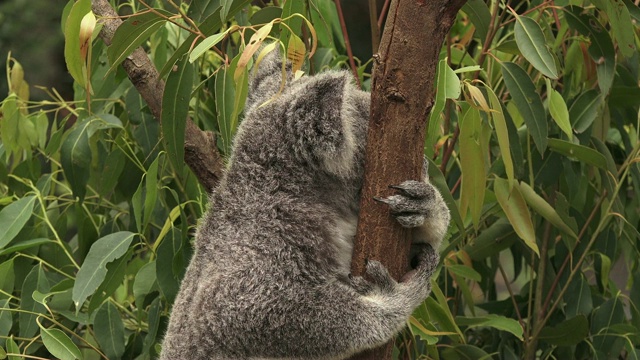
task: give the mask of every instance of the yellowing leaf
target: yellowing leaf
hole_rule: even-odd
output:
[[[464,219],[468,208],[471,212],[472,219],[476,227],[479,223],[483,204],[486,185],[485,166],[483,152],[481,144],[481,120],[479,111],[473,108],[469,108],[460,126],[460,158],[462,174],[461,191],[461,214]]]
[[[494,183],[494,190],[497,200],[517,234],[525,243],[529,247],[539,256],[539,250],[536,242],[535,233],[530,213],[524,198],[517,186],[512,187],[510,192],[508,181],[500,178],[495,178]]]
[[[267,24],[266,24],[253,34],[250,39],[249,43],[245,48],[241,55],[236,68],[234,75],[234,79],[236,80],[241,77],[243,72],[250,60],[253,55],[260,47],[263,42],[267,37],[271,30],[273,26],[274,20],[273,20]]]
[[[304,42],[295,34],[291,34],[287,48],[287,59],[292,62],[292,69],[294,73],[301,69],[304,62],[305,55],[306,49]]]
[[[491,110],[485,98],[480,89],[475,86],[470,84],[471,83],[466,83],[465,85],[468,91],[470,96],[473,101],[468,101],[471,106],[478,108],[488,113],[491,111]]]

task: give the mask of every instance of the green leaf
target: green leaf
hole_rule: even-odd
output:
[[[547,138],[548,132],[545,111],[540,97],[530,77],[521,67],[516,64],[508,62],[502,62],[502,73],[505,83],[518,110],[521,114],[528,129],[540,154],[544,154],[547,144]]]
[[[193,49],[189,55],[189,62],[192,63],[205,53],[208,50],[224,39],[229,32],[232,28],[231,27],[221,33],[217,33],[206,38],[201,42]]]
[[[623,1],[597,0],[590,0],[590,2],[598,8],[602,10],[607,14],[613,35],[618,43],[618,47],[625,58],[629,58],[633,56],[636,51],[634,31],[634,23],[632,22],[629,10]]]
[[[453,273],[467,279],[472,280],[479,282],[482,278],[481,274],[472,268],[468,266],[459,264],[454,264],[450,265],[447,265],[446,268]]]
[[[216,1],[210,2],[206,5],[200,6],[200,1],[193,2],[190,8],[195,8],[197,7],[202,10],[200,14],[207,17],[199,26],[200,31],[206,36],[212,35],[220,31],[222,24],[220,17],[220,10],[219,1],[217,0]],[[191,34],[176,50],[164,66],[160,72],[160,77],[164,77],[173,69],[173,65],[190,50],[197,36],[196,34]],[[233,16],[251,2],[251,0],[237,0],[233,2],[228,15]],[[210,15],[206,15],[210,9],[215,9]],[[198,6],[193,6],[197,4]]]
[[[547,90],[549,105],[549,110],[551,115],[553,119],[562,131],[566,134],[570,140],[573,136],[569,113],[565,102],[561,94],[551,87],[550,83],[547,79]]]
[[[152,34],[165,24],[166,20],[157,13],[169,17],[173,14],[163,9],[154,9],[154,12],[144,12],[130,17],[123,22],[117,29],[113,36],[112,42],[107,51],[110,67],[107,73],[112,71],[128,56],[138,47],[144,43]]]
[[[82,87],[86,87],[86,80],[83,68],[84,62],[81,55],[80,32],[80,27],[83,17],[91,11],[91,0],[78,0],[72,7],[66,20],[65,24],[64,35],[65,39],[64,56],[68,71],[76,82]]]
[[[132,250],[130,249],[124,256],[107,264],[107,273],[102,283],[91,298],[87,312],[89,315],[94,311],[121,286],[126,275],[127,265],[131,257]]]
[[[472,345],[464,344],[453,344],[442,351],[442,358],[445,360],[464,360],[489,359],[492,357],[490,355],[480,348]]]
[[[588,129],[592,125],[598,114],[599,109],[603,103],[602,96],[594,88],[581,94],[574,102],[569,110],[569,115],[574,129],[577,133],[581,133]]]
[[[35,291],[39,291],[41,293],[47,293],[50,288],[48,280],[42,267],[43,266],[39,264],[30,271],[24,280],[21,294],[23,294],[20,304],[20,309],[26,311],[19,313],[19,336],[25,338],[30,338],[37,332],[38,326],[36,320],[38,316],[37,314],[46,314],[47,312],[46,308],[41,304],[35,301],[32,296]]]
[[[84,359],[79,349],[67,335],[62,331],[58,329],[47,329],[41,326],[40,327],[40,333],[44,345],[53,356],[62,360],[69,360]]]
[[[76,125],[75,128],[68,135],[61,146],[60,153],[62,168],[74,194],[83,202],[86,193],[86,189],[90,173],[90,167],[92,156],[89,140],[89,133],[91,121],[88,119]]]
[[[22,229],[27,222],[31,217],[35,201],[37,196],[31,195],[22,198],[12,203],[4,208],[0,211],[0,229],[4,229],[0,233],[0,249],[5,247]]]
[[[524,182],[519,182],[519,188],[521,193],[528,204],[539,214],[556,227],[573,238],[577,239],[576,233],[565,223],[552,206],[532,189],[529,185]]]
[[[24,250],[41,245],[49,243],[54,243],[54,241],[44,238],[37,238],[39,239],[34,239],[22,241],[10,247],[4,249],[0,252],[0,256],[10,254]]]
[[[227,154],[230,152],[232,140],[236,130],[234,123],[235,82],[233,77],[236,67],[233,63],[237,63],[236,59],[230,66],[220,69],[216,75],[215,80],[215,99],[217,114],[217,120],[223,147]]]
[[[587,319],[584,315],[580,314],[553,327],[544,327],[540,333],[540,339],[550,344],[558,346],[569,346],[576,345],[587,337],[589,333],[589,323]]]
[[[283,30],[280,37],[280,41],[288,47],[290,35],[294,34],[299,33],[301,29],[303,20],[300,16],[294,16],[282,22],[285,26],[281,27]],[[282,6],[282,19],[287,18],[296,13],[302,15],[306,14],[305,9],[305,1],[286,1]],[[287,27],[292,30],[290,32]]]
[[[13,339],[13,337],[8,337],[5,342],[7,350],[7,353],[16,354],[21,354],[19,347]],[[24,359],[24,358],[20,356],[10,355],[8,357],[9,360],[20,360]]]
[[[133,286],[133,292],[136,303],[142,303],[144,297],[148,294],[155,288],[157,284],[156,273],[156,261],[152,261],[142,266],[136,274]]]
[[[175,70],[170,73],[168,77],[163,95],[161,118],[161,122],[163,134],[163,141],[169,158],[177,170],[183,168],[185,131],[194,77],[194,70],[192,65],[188,63],[188,56],[183,56],[176,65]]]
[[[541,28],[535,20],[525,16],[518,16],[516,13],[515,36],[516,42],[523,56],[539,71],[546,76],[553,79],[557,79],[558,75],[555,60],[553,55],[546,46],[546,40]]]
[[[549,143],[548,143],[550,150],[560,153],[568,157],[577,159],[578,160],[605,170],[607,170],[607,162],[604,156],[597,151],[587,147],[580,145],[557,139],[549,139]]]
[[[436,281],[432,281],[432,292],[436,299],[432,297],[427,298],[426,302],[427,306],[426,307],[430,320],[438,324],[438,327],[444,331],[454,333],[459,336],[451,338],[455,341],[463,341],[464,337],[461,331],[456,323],[447,303],[445,296],[435,282]]]
[[[451,217],[455,223],[460,233],[465,237],[465,226],[459,211],[459,207],[454,199],[448,186],[445,178],[439,168],[432,159],[425,157],[428,161],[429,164],[427,169],[430,182],[438,189],[451,213]]]
[[[473,261],[480,261],[497,254],[503,250],[509,248],[515,241],[515,236],[513,228],[506,218],[501,218],[495,222],[481,232],[478,237],[468,242],[463,249]]]
[[[505,167],[505,172],[511,185],[515,179],[513,161],[511,155],[511,147],[508,132],[508,130],[501,102],[495,94],[493,90],[486,86],[487,93],[490,101],[491,111],[492,109],[491,116],[493,121],[503,163]]]
[[[494,191],[499,204],[505,213],[511,224],[518,235],[525,243],[529,247],[539,256],[539,250],[536,241],[535,232],[529,211],[525,200],[518,187],[514,186],[509,190],[508,181],[500,178],[495,178],[494,183]]]
[[[125,349],[125,340],[124,327],[121,316],[117,309],[110,301],[106,301],[96,313],[93,328],[95,333],[95,337],[99,344],[101,349],[109,359],[120,359],[124,353]]]
[[[136,234],[126,231],[115,232],[99,239],[92,245],[76,277],[76,281],[73,288],[72,298],[78,311],[86,298],[93,294],[98,287],[103,281],[107,273],[106,264],[123,256],[127,251],[135,235]]]
[[[489,9],[487,5],[484,1],[480,0],[470,0],[465,3],[461,10],[469,17],[469,19],[474,26],[476,30],[473,37],[477,37],[483,44],[487,36],[491,20],[491,15]]]
[[[456,317],[456,323],[461,326],[474,327],[492,327],[502,331],[506,331],[514,335],[521,340],[523,339],[523,328],[517,320],[494,314],[486,314],[488,315],[473,317]]]
[[[485,162],[484,152],[481,145],[481,120],[479,110],[469,107],[460,126],[460,159],[462,174],[460,202],[461,214],[463,218],[466,216],[466,210],[469,209],[475,226],[479,224],[483,204],[486,185]]]
[[[598,79],[598,84],[602,94],[608,94],[612,84],[615,73],[615,50],[611,39],[608,33],[594,16],[585,12],[583,8],[574,5],[563,8],[568,24],[583,35],[588,36],[592,40],[588,52],[596,64],[596,68]]]

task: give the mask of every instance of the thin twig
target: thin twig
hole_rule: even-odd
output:
[[[357,69],[352,51],[351,46],[348,35],[345,21],[344,16],[341,5],[341,0],[334,0],[338,14],[339,19],[348,56],[350,65],[351,68],[356,81],[359,87],[361,87],[360,81]]]
[[[380,41],[380,29],[378,25],[377,18],[377,0],[368,0],[370,20],[371,33],[372,49],[372,53],[377,53]]]
[[[377,24],[379,29],[381,29],[390,5],[391,0],[386,0],[384,4],[380,14],[378,18]]]

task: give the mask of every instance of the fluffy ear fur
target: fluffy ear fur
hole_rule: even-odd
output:
[[[354,169],[354,159],[357,145],[354,137],[355,125],[353,119],[368,118],[368,114],[362,114],[362,107],[357,103],[361,100],[355,94],[359,92],[351,82],[351,75],[347,72],[330,71],[315,76],[301,79],[293,83],[289,93],[293,97],[290,101],[285,115],[297,141],[298,153],[306,157],[306,161],[316,164],[325,171],[341,177],[349,177]]]
[[[278,46],[267,54],[258,65],[255,73],[251,76],[249,86],[248,97],[245,105],[247,110],[260,105],[271,98],[290,85],[293,77],[292,72],[292,64],[281,55]],[[283,72],[285,75],[285,80],[283,85],[282,78]],[[260,54],[262,50],[258,50],[256,54]]]

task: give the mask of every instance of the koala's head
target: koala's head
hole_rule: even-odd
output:
[[[287,62],[284,66],[278,51],[272,51],[260,64],[250,82],[245,117],[236,137],[232,162],[252,163],[259,166],[289,173],[298,173],[310,176],[317,174],[343,180],[361,178],[363,156],[369,113],[370,95],[353,86],[351,74],[345,71],[329,71],[313,76],[307,76],[294,80],[291,74],[291,66]],[[284,84],[282,80],[283,73],[285,78]]]

